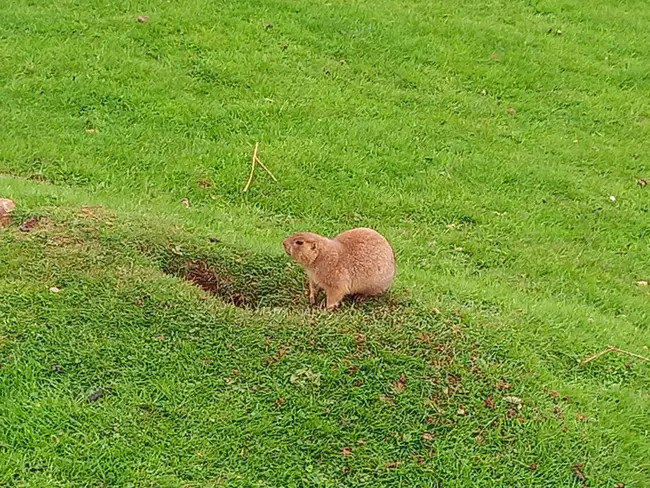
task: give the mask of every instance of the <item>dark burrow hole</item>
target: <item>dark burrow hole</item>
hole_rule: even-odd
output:
[[[256,254],[249,254],[242,256],[232,255],[228,252],[217,255],[178,255],[172,252],[165,259],[162,268],[164,272],[187,281],[225,302],[241,308],[276,307],[292,308],[307,305],[304,276],[282,256],[268,256]]]

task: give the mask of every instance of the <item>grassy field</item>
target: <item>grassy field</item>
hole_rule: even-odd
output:
[[[650,357],[650,287],[637,284],[650,279],[650,190],[636,181],[650,176],[650,5],[640,1],[575,0],[485,1],[356,0],[125,1],[13,0],[0,4],[0,194],[17,202],[13,225],[0,231],[0,486],[320,487],[650,487],[650,362],[613,352],[581,365],[583,359],[611,345]],[[282,253],[281,238],[303,229],[330,235],[355,226],[373,226],[393,241],[400,271],[391,296],[367,303],[348,303],[334,314],[308,309],[302,273]],[[278,182],[259,170],[249,192],[243,193],[254,143]],[[217,290],[216,296],[193,285],[192,280]]]

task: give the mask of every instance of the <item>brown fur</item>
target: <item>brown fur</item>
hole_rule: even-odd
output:
[[[376,296],[386,292],[391,286],[395,273],[395,262],[393,249],[387,240],[379,233],[369,228],[357,228],[344,232],[332,239],[308,232],[298,233],[286,238],[283,242],[285,252],[304,268],[309,278],[309,297],[311,305],[315,304],[318,293],[321,289],[325,291],[327,298],[327,309],[334,309],[346,295]]]

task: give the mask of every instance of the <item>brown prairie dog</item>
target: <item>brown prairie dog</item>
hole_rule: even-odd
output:
[[[308,232],[298,233],[284,239],[283,244],[286,253],[305,269],[309,279],[309,301],[314,306],[318,294],[321,289],[325,291],[327,298],[327,309],[334,309],[346,295],[376,296],[386,292],[390,287],[395,275],[395,266],[394,251],[385,237],[370,228],[356,228],[340,234],[332,239]]]

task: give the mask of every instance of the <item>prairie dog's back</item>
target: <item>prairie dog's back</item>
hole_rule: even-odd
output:
[[[357,228],[341,233],[332,240],[341,246],[343,252],[339,253],[339,267],[347,270],[350,281],[348,293],[355,293],[371,295],[381,294],[389,288],[395,275],[395,266],[393,249],[387,239],[373,229],[365,228]]]

